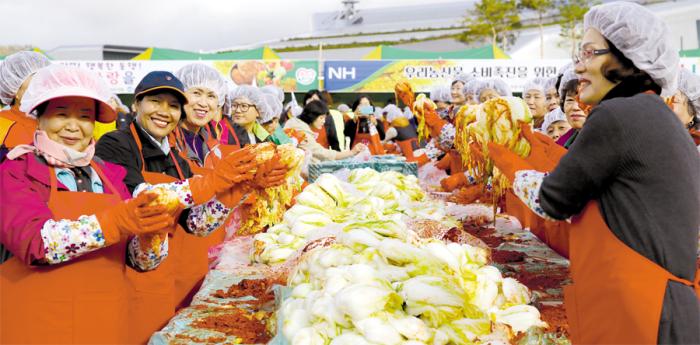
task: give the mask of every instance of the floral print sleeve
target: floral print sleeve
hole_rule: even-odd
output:
[[[127,247],[128,261],[130,265],[140,271],[147,271],[155,269],[168,255],[168,236],[164,236],[160,246],[160,253],[158,256],[151,247],[143,249],[140,245],[139,237],[136,236],[131,238]]]
[[[513,193],[530,208],[537,215],[545,219],[556,221],[556,219],[549,217],[540,205],[539,194],[543,179],[547,176],[547,173],[531,170],[522,170],[516,172],[513,184]]]
[[[43,241],[45,254],[44,257],[46,263],[51,264],[56,264],[72,260],[85,254],[101,248],[105,247],[105,239],[99,223],[95,215],[85,216],[79,216],[78,220],[49,220],[45,222],[41,230],[41,236]]]
[[[441,128],[440,133],[438,140],[439,146],[444,150],[448,150],[453,147],[456,133],[455,127],[451,123],[447,123]]]
[[[214,198],[207,203],[190,208],[190,213],[187,219],[187,231],[195,235],[202,237],[206,236],[224,224],[224,223],[231,211],[232,210],[228,208]]]
[[[176,192],[181,203],[185,209],[190,208],[194,206],[194,199],[193,199],[188,180],[175,181],[177,182],[159,184],[153,185],[147,183],[143,183],[137,186],[134,191],[133,196],[135,197],[144,191],[151,190],[155,188],[164,188],[168,190]]]
[[[429,141],[425,148],[425,153],[430,160],[435,161],[439,159],[439,158],[444,152],[438,148],[434,139]]]

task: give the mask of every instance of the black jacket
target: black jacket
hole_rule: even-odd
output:
[[[576,139],[558,165],[543,181],[539,196],[542,209],[553,218],[562,219],[578,214],[590,200],[597,200],[604,220],[614,235],[632,249],[678,277],[694,281],[700,222],[700,157],[687,131],[671,110],[658,95],[642,94],[638,88],[623,82],[610,91],[601,103],[593,109]],[[700,343],[700,307],[696,296],[691,288],[676,282],[668,282],[659,329],[659,343]]]
[[[133,192],[138,185],[145,182],[141,173],[142,165],[141,157],[138,151],[138,147],[129,128],[107,133],[101,137],[96,146],[96,155],[106,161],[114,163],[123,167],[128,171],[124,181],[130,192]],[[140,127],[136,121],[134,121],[143,149],[142,153],[146,166],[146,171],[150,172],[163,173],[169,176],[179,179],[177,170],[171,156],[164,154],[160,148],[156,145]],[[188,164],[177,152],[175,147],[171,147],[175,157],[180,167],[185,178],[189,178],[193,175]],[[169,143],[173,146],[175,143]]]

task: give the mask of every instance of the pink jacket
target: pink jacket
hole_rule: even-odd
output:
[[[13,160],[7,160],[0,165],[0,220],[0,242],[15,256],[23,262],[30,265],[37,260],[44,257],[44,247],[41,232],[42,227],[45,222],[54,218],[48,204],[50,189],[49,170],[46,165],[30,153]],[[122,200],[126,200],[132,197],[123,182],[127,171],[120,166],[106,162],[102,162],[101,166],[105,176],[114,186],[119,193]],[[58,180],[58,190],[68,190],[65,186]],[[110,193],[106,189],[104,193]]]

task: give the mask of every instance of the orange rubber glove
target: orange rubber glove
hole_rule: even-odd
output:
[[[490,197],[486,191],[485,193],[485,188],[483,184],[476,184],[472,185],[466,186],[460,189],[454,195],[453,200],[458,203],[463,204],[471,204],[480,201],[490,201]]]
[[[232,188],[223,193],[217,194],[217,200],[229,209],[238,206],[243,198],[250,192],[250,188],[246,185],[240,185]]]
[[[511,183],[513,183],[516,172],[522,170],[536,170],[533,165],[504,146],[489,142],[488,144],[489,156],[494,161],[494,165],[502,172]]]
[[[448,153],[446,153],[443,157],[443,158],[439,160],[436,164],[436,167],[441,170],[448,170],[446,169],[450,168],[451,162],[451,155]]]
[[[424,165],[429,162],[430,162],[430,160],[426,154],[422,154],[421,156],[416,157],[412,157],[406,161],[410,162],[416,162],[418,165],[420,167]]]
[[[96,215],[104,236],[107,245],[113,244],[119,242],[122,236],[139,235],[160,232],[167,232],[176,223],[176,217],[163,205],[149,206],[149,204],[159,196],[155,193],[145,192],[140,194],[135,198],[122,202]]]
[[[426,124],[430,131],[431,137],[437,140],[444,125],[446,125],[448,122],[444,120],[438,115],[436,111],[432,110],[427,110],[424,114]]]
[[[526,159],[536,170],[543,171],[551,171],[555,168],[559,161],[567,152],[565,148],[557,144],[550,137],[538,132],[532,132],[530,125],[520,121],[521,130],[523,137],[531,144],[531,150],[530,154]]]
[[[224,193],[235,185],[247,181],[252,180],[254,176],[252,172],[256,166],[255,157],[255,153],[249,146],[240,150],[231,153],[225,157],[217,164],[216,168],[209,173],[203,176],[196,176],[189,179],[189,185],[191,190],[194,203],[196,205],[202,204],[208,201],[216,195]]]
[[[462,187],[468,185],[468,181],[464,173],[457,173],[449,176],[441,180],[440,183],[444,191],[449,192]]]
[[[278,154],[275,154],[271,159],[261,164],[258,168],[253,181],[255,186],[262,189],[279,186],[286,182],[286,175],[289,169],[282,163]]]

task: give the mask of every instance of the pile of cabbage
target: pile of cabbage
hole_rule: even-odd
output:
[[[333,236],[346,227],[361,226],[376,228],[386,228],[390,232],[411,232],[404,226],[400,229],[394,228],[397,221],[408,218],[413,219],[428,219],[456,225],[446,214],[444,203],[428,199],[419,185],[416,177],[391,171],[381,173],[371,169],[358,169],[352,171],[345,183],[332,174],[323,174],[312,184],[308,186],[295,198],[296,204],[286,211],[282,222],[270,227],[265,233],[255,234],[254,241],[253,261],[260,263],[272,264],[284,262],[295,254],[309,242],[322,237]]]
[[[338,345],[387,344],[392,345],[437,344],[508,344],[516,335],[533,327],[546,327],[535,307],[528,305],[530,294],[526,287],[514,279],[503,277],[497,268],[487,265],[488,253],[485,249],[431,239],[420,239],[400,230],[406,226],[399,220],[394,220],[390,227],[376,227],[371,224],[358,224],[344,228],[332,246],[317,248],[305,253],[288,279],[288,287],[292,288],[291,296],[284,301],[278,311],[278,322],[282,323],[282,335],[290,344],[321,345]]]

